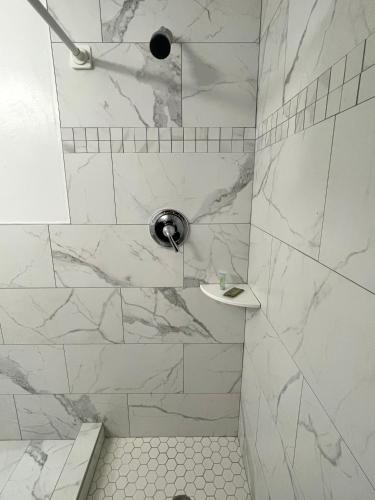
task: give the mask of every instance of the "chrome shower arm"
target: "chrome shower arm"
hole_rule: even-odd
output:
[[[39,0],[27,0],[29,4],[33,7],[49,26],[56,34],[71,52],[76,60],[77,60],[82,64],[86,63],[90,59],[90,54],[86,50],[82,50],[74,43]]]

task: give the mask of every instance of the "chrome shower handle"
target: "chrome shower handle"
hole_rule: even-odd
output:
[[[179,250],[177,245],[173,237],[176,231],[175,227],[173,225],[169,224],[167,224],[163,229],[163,233],[168,239],[172,247],[174,248],[175,252],[179,252]]]

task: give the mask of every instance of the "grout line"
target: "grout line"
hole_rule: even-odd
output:
[[[57,288],[57,285],[55,267],[54,262],[52,249],[52,245],[50,233],[50,229],[49,225],[47,225],[48,235],[50,251],[51,260],[53,273],[54,280],[55,284],[55,288]],[[50,288],[53,289],[53,287]],[[1,287],[0,289],[1,291]]]
[[[336,116],[334,116],[334,120],[332,134],[330,150],[330,156],[328,166],[327,179],[326,183],[325,198],[323,207],[322,220],[322,224],[320,234],[317,261],[320,262],[320,255],[321,251],[325,219],[326,211],[326,207],[328,195],[329,184],[331,169],[333,153],[334,142],[336,129]]]
[[[253,224],[256,228],[282,243],[287,246],[296,251],[315,262],[344,279],[356,286],[373,295],[375,295],[375,291],[368,289],[344,275],[340,273],[336,270],[332,268],[308,254],[290,244],[260,227],[255,224]]]

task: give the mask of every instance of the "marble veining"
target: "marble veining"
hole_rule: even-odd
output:
[[[65,351],[70,383],[72,392],[85,393],[177,393],[182,391],[182,377],[183,353],[181,345],[151,345],[143,344],[129,345],[77,346],[66,346]]]
[[[151,54],[147,44],[99,44],[93,43],[91,46],[95,60],[95,71],[90,72],[80,71],[72,72],[70,67],[66,64],[66,52],[63,44],[54,44],[53,48],[60,107],[61,124],[65,127],[75,126],[150,127],[182,126],[181,109],[181,53],[179,45],[173,45],[171,55],[164,61],[156,60]],[[76,93],[76,88],[85,88],[85,92]]]
[[[157,0],[146,1],[140,0],[100,0],[102,16],[103,39],[108,42],[127,41],[146,41],[152,33],[162,26],[168,26],[174,34],[176,40],[184,42],[188,41],[195,42],[253,42],[257,41],[259,34],[260,1],[234,0],[228,2],[224,0],[204,0],[198,2],[194,0],[165,0],[161,2]],[[183,10],[184,15],[180,15]]]
[[[72,441],[31,441],[27,446],[21,458],[17,464],[5,485],[0,494],[0,498],[4,500],[12,499],[33,500],[45,500],[50,499],[66,460],[71,450],[73,443]]]
[[[129,411],[131,436],[177,436],[183,433],[187,436],[211,436],[215,435],[228,436],[237,436],[238,425],[239,394],[185,394],[143,395],[129,394]]]
[[[183,289],[169,288],[147,288],[135,289],[122,289],[124,330],[125,342],[136,343],[168,342],[187,343],[243,342],[244,318],[244,311],[234,308],[225,307],[203,296],[199,288],[187,288]]]
[[[107,436],[129,436],[129,428],[127,396],[114,394],[63,394],[49,395],[39,394],[37,395],[20,395],[15,397],[21,432],[23,439],[76,439],[82,424],[87,424],[103,422]]]
[[[182,211],[191,223],[221,222],[226,223],[233,222],[248,223],[250,219],[254,154],[202,154],[196,153],[193,162],[188,154],[172,153],[168,155],[150,154],[113,154],[117,217],[119,223],[130,224],[146,224],[154,212],[165,204],[167,198],[170,206]]]
[[[191,225],[191,236],[184,249],[184,280],[185,286],[197,286],[200,282],[213,283],[218,283],[218,271],[225,270],[227,274],[227,282],[234,283],[242,283],[246,281],[248,262],[249,240],[249,226],[245,224],[216,224],[204,225]]]
[[[47,226],[37,225],[0,225],[0,232],[1,243],[0,248],[0,260],[8,265],[2,265],[0,269],[0,288],[54,287],[54,281],[48,230]]]
[[[8,344],[32,344],[107,343],[105,342],[116,343],[123,341],[120,292],[115,289],[64,289],[4,290],[0,290],[0,321],[4,342]]]
[[[182,91],[182,109],[184,126],[224,126],[230,123],[243,127],[250,126],[255,126],[255,119],[257,86],[258,44],[200,44],[188,44],[182,45],[182,62],[183,68]]]
[[[10,346],[3,346],[0,346],[0,393],[5,394],[22,394],[51,393],[68,392],[69,390],[64,355],[64,351],[62,346],[33,346],[29,345],[21,346],[14,345]]]
[[[180,286],[182,281],[182,255],[156,245],[151,238],[147,226],[105,226],[88,225],[84,226],[51,226],[50,230],[54,267],[58,286],[120,287],[137,286]]]

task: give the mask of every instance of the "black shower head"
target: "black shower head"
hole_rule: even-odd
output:
[[[171,32],[166,28],[162,27],[152,35],[150,42],[150,50],[153,56],[158,59],[164,59],[168,57],[170,53],[172,41],[173,37]]]

